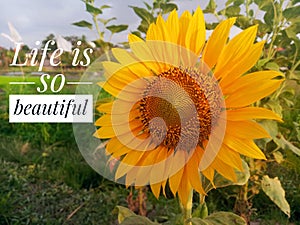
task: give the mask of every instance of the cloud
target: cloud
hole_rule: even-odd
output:
[[[63,35],[61,36],[75,35],[79,36],[86,35],[90,41],[97,38],[97,32],[71,25],[74,22],[85,20],[91,22],[91,17],[85,10],[85,6],[83,2],[79,0],[53,0],[49,1],[33,0],[29,1],[9,0],[2,7],[0,17],[0,32],[9,33],[7,23],[9,20],[16,28],[22,37],[25,43],[31,47],[35,47],[35,42],[42,40],[51,33]],[[115,35],[113,41],[120,42],[126,41],[129,32],[136,29],[140,20],[128,5],[143,6],[143,1],[137,0],[129,0],[125,1],[119,0],[101,1],[95,0],[96,4],[107,4],[113,7],[110,9],[105,9],[103,15],[100,15],[104,18],[117,17],[117,21],[112,21],[112,24],[129,24],[129,30]],[[195,9],[200,1],[198,0],[177,0],[176,3],[179,7],[179,13],[185,10],[190,10]],[[13,47],[11,43],[0,36],[0,46],[9,47]],[[204,7],[202,1],[201,2],[201,7]],[[147,0],[148,3],[152,2],[151,0]]]

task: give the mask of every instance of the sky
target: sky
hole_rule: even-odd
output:
[[[31,47],[35,47],[35,41],[41,41],[47,36],[52,33],[64,36],[77,35],[77,36],[86,35],[89,40],[95,40],[97,36],[96,32],[85,28],[77,27],[70,24],[83,20],[91,21],[91,16],[85,10],[85,4],[80,0],[50,0],[11,0],[7,1],[1,1],[0,6],[0,33],[4,33],[9,34],[7,22],[11,22],[23,39],[23,42]],[[104,18],[117,17],[117,20],[112,22],[111,24],[129,24],[129,30],[116,34],[113,39],[113,42],[123,42],[127,40],[127,36],[130,31],[136,30],[140,20],[128,5],[143,6],[143,0],[95,0],[96,7],[104,4],[111,5],[112,9],[105,9],[101,17]],[[177,0],[173,1],[179,6],[179,15],[185,10],[195,10],[198,5],[203,9],[207,5],[208,0]],[[0,46],[8,48],[13,47],[13,43],[1,35],[0,38]],[[151,0],[144,0],[147,2],[151,3]]]

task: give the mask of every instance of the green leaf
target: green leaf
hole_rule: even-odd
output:
[[[275,151],[274,153],[273,151],[273,156],[275,160],[278,164],[282,163],[284,160],[282,153],[279,151]]]
[[[206,27],[207,30],[214,30],[216,28],[219,23],[206,23],[205,27]]]
[[[282,107],[280,103],[277,99],[271,99],[264,105],[269,108],[274,112],[281,116],[282,118],[282,111],[283,111]],[[278,127],[276,126],[272,127],[269,128],[271,129],[275,129],[275,127],[278,131]],[[274,137],[278,134],[273,135],[275,136],[271,136]]]
[[[293,19],[291,18],[299,17],[300,7],[300,5],[292,7],[291,7],[284,10],[283,12],[283,16],[288,20]]]
[[[214,180],[214,184],[216,188],[224,187],[232,185],[244,185],[248,180],[250,176],[250,171],[248,165],[245,161],[242,161],[244,171],[235,171],[237,178],[237,182],[235,182],[235,183],[229,180],[228,180],[221,175],[217,173],[215,175]],[[202,183],[203,185],[203,187],[206,193],[213,189],[214,188],[210,181],[203,177]]]
[[[133,6],[130,6],[134,11],[136,15],[140,17],[143,21],[145,21],[149,24],[151,24],[155,20],[152,14],[146,10],[146,9]]]
[[[242,5],[245,1],[243,0],[234,0],[233,4],[236,6],[238,6]]]
[[[204,10],[202,11],[205,13],[214,13],[214,12],[217,7],[215,0],[210,0],[208,4]]]
[[[174,10],[178,10],[178,8],[176,4],[172,3],[168,3],[164,4],[161,4],[162,14],[166,14],[173,11]]]
[[[88,3],[86,3],[86,11],[92,14],[97,15],[102,14],[102,10],[99,8],[97,8],[92,5]]]
[[[204,219],[196,218],[191,218],[190,221],[191,221],[193,225],[247,225],[247,224],[243,218],[233,213],[229,212],[218,212],[210,215]]]
[[[254,16],[254,11],[255,10],[251,9],[249,11],[249,16],[252,17]]]
[[[226,4],[224,5],[227,7],[235,1],[236,0],[227,0]]]
[[[115,25],[107,26],[106,28],[112,32],[114,35],[114,33],[118,33],[124,31],[128,28],[128,25],[124,25],[123,24],[119,25]]]
[[[257,63],[257,67],[260,71],[262,68],[263,66],[264,68],[264,65],[271,59],[265,58],[264,59],[260,59]]]
[[[205,219],[196,218],[192,218],[188,221],[192,222],[193,225],[210,225],[205,221],[203,220]]]
[[[258,34],[260,37],[264,37],[266,35],[264,34],[271,33],[272,29],[272,26],[268,25],[257,19],[255,19],[254,21],[253,19],[253,24],[257,24],[259,25],[258,28]]]
[[[266,194],[289,218],[290,216],[290,207],[288,203],[285,198],[285,192],[281,185],[280,180],[276,177],[272,179],[267,175],[263,176],[263,177],[261,185],[262,185],[262,189]]]
[[[296,41],[300,40],[299,39],[297,36],[297,35],[300,31],[300,19],[296,22],[292,23],[289,27],[285,29],[287,36],[291,39],[292,39]]]
[[[143,20],[142,19],[141,23],[137,29],[141,32],[143,33],[147,33],[148,27],[149,27],[149,23],[147,21]]]
[[[138,31],[135,31],[131,32],[131,33],[139,37],[140,38],[142,38],[141,34],[142,33]]]
[[[266,69],[278,71],[280,70],[280,68],[278,64],[274,62],[269,62],[263,67]]]
[[[90,29],[92,29],[92,24],[84,20],[81,20],[81,21],[73,23],[71,24],[79,27],[86,27]]]
[[[237,26],[243,29],[245,29],[249,27],[250,25],[250,21],[248,17],[241,15],[240,14],[237,18],[236,25],[237,23]]]
[[[267,11],[266,12],[264,16],[264,20],[266,24],[271,26],[276,25],[279,23],[278,18],[279,17],[275,17],[275,11],[277,15],[279,14],[281,10],[280,7],[279,3],[278,3],[274,1],[264,7],[267,9],[263,11]]]
[[[266,11],[271,10],[269,9],[273,7],[272,5],[272,1],[274,0],[264,0],[266,1],[258,0],[254,0],[255,3],[259,8],[260,9],[264,11]]]
[[[281,135],[280,138],[280,140],[284,146],[283,148],[285,149],[289,149],[290,150],[299,156],[300,156],[300,149],[298,148],[290,142],[287,140]]]
[[[117,17],[111,17],[113,18],[105,19],[99,18],[98,20],[105,26],[110,22],[117,19],[115,18]]]
[[[132,216],[125,218],[123,222],[119,224],[122,225],[159,225],[158,223],[154,222],[153,222],[146,217],[134,215],[135,216]]]
[[[239,6],[233,5],[228,7],[227,6],[225,13],[226,16],[231,17],[238,16],[240,12],[240,10],[241,10]]]
[[[278,130],[278,125],[276,121],[270,120],[264,120],[260,122],[260,123],[263,127],[270,135],[274,141],[275,141],[277,145],[279,144],[276,142],[278,133],[279,133]]]
[[[289,79],[298,80],[300,80],[300,71],[298,70],[296,70],[292,72],[290,71],[288,71],[288,75]]]
[[[274,10],[272,6],[270,9],[271,10],[266,11],[266,12],[264,16],[264,20],[266,24],[272,26],[274,22]]]
[[[117,206],[115,210],[118,211],[118,221],[120,225],[158,225],[158,223],[153,222],[146,217],[140,216],[137,215],[127,208],[121,206]]]
[[[111,8],[111,6],[107,5],[103,5],[99,8],[102,9]]]
[[[147,9],[150,11],[152,8],[147,2],[143,2]]]
[[[119,223],[123,222],[125,218],[135,215],[136,214],[127,208],[122,206],[116,206],[115,210],[118,212],[118,221]]]

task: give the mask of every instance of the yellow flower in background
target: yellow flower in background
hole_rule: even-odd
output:
[[[202,11],[199,7],[192,16],[187,10],[179,18],[176,11],[172,12],[165,21],[160,15],[155,23],[150,25],[145,41],[132,34],[129,37],[130,51],[117,48],[111,50],[117,62],[103,62],[106,80],[101,86],[114,97],[115,101],[101,105],[97,108],[103,115],[94,124],[100,127],[94,135],[101,139],[109,139],[106,145],[106,151],[112,160],[119,160],[114,179],[123,179],[126,185],[144,186],[149,184],[156,198],[168,185],[175,196],[177,192],[182,203],[186,204],[192,189],[205,195],[201,181],[203,175],[212,182],[216,172],[232,181],[236,180],[235,170],[243,171],[241,155],[259,159],[266,159],[263,153],[252,140],[269,137],[268,133],[253,119],[273,119],[281,122],[280,117],[269,110],[250,105],[269,95],[279,87],[283,79],[277,79],[282,75],[275,71],[264,71],[245,74],[257,61],[260,57],[264,42],[254,43],[258,26],[250,27],[228,41],[230,29],[235,21],[235,17],[219,23],[206,43],[205,23]]]

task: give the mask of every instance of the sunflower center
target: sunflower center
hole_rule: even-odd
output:
[[[194,69],[185,69],[177,67],[173,67],[166,71],[160,74],[153,80],[149,82],[144,92],[139,108],[141,114],[141,118],[145,131],[151,133],[154,143],[158,145],[162,144],[168,148],[176,148],[176,146],[185,150],[189,150],[193,146],[189,146],[190,140],[196,140],[199,145],[202,145],[203,141],[208,140],[211,131],[221,111],[220,103],[221,95],[218,90],[216,81],[213,82],[212,77]]]

